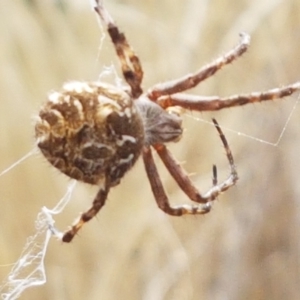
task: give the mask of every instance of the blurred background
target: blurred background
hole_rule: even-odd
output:
[[[185,113],[184,118],[185,136],[180,142],[168,146],[202,192],[211,186],[212,164],[218,164],[219,182],[228,175],[229,169],[225,154],[215,129],[211,124],[203,122],[215,117],[223,127],[233,153],[240,179],[237,185],[219,197],[210,214],[203,216],[169,217],[158,209],[148,183],[141,160],[110,193],[107,203],[96,218],[87,224],[71,244],[63,244],[54,238],[50,242],[45,262],[47,281],[43,286],[27,289],[20,299],[106,299],[180,300],[185,299],[300,299],[300,188],[298,176],[300,167],[299,148],[300,144],[299,105],[292,111],[298,98],[297,94],[285,99],[209,113]],[[171,79],[195,70],[235,46],[241,31],[249,32],[252,38],[251,47],[245,55],[191,92],[203,95],[228,95],[268,89],[300,80],[300,1],[288,0],[185,0],[113,0],[105,2],[106,6],[140,57],[145,72],[144,89],[158,82]],[[0,155],[0,170],[7,168],[34,147],[33,120],[49,91],[59,89],[67,80],[99,80],[115,81],[115,75],[102,75],[107,68],[113,65],[121,78],[118,62],[109,40],[99,25],[89,0],[14,0],[2,0],[0,14]],[[23,249],[27,238],[35,232],[34,221],[42,206],[53,207],[66,192],[70,180],[49,165],[40,154],[36,154],[0,178],[0,244],[0,282],[4,280]],[[68,206],[56,219],[57,227],[64,231],[79,214],[90,206],[98,188],[79,183]],[[179,189],[157,158],[157,164],[171,203],[187,203],[188,199]]]

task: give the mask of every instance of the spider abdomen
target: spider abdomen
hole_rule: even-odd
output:
[[[96,82],[89,83],[83,82],[72,82],[64,85],[62,92],[53,92],[49,95],[48,100],[40,111],[35,127],[36,138],[38,146],[48,161],[62,172],[72,178],[91,184],[99,184],[105,179],[109,179],[111,186],[118,184],[125,173],[135,162],[139,156],[144,142],[144,130],[141,118],[130,96],[122,90],[107,84]]]

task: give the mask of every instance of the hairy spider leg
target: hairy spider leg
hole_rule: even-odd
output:
[[[233,157],[226,139],[216,120],[213,118],[213,122],[219,134],[224,147],[226,151],[227,158],[231,169],[229,177],[221,183],[217,185],[217,171],[216,166],[213,166],[213,187],[202,196],[189,178],[185,171],[179,165],[168,150],[164,144],[157,144],[153,146],[162,160],[167,169],[182,190],[191,200],[203,205],[183,205],[172,207],[169,203],[168,198],[165,192],[152,156],[151,149],[146,146],[143,151],[143,156],[146,172],[148,176],[152,190],[158,205],[164,212],[174,216],[180,216],[186,214],[204,214],[209,212],[211,208],[210,202],[216,199],[218,195],[226,190],[237,182],[238,177],[234,163]]]
[[[261,92],[254,92],[247,94],[234,95],[229,97],[209,96],[208,97],[195,95],[185,94],[182,93],[160,97],[157,102],[159,105],[165,109],[169,107],[175,106],[179,106],[188,109],[201,112],[206,111],[214,111],[226,108],[245,105],[250,103],[261,102],[270,100],[274,100],[286,97],[291,95],[300,89],[300,82],[296,82],[296,83],[278,88],[276,88]]]
[[[78,221],[75,222],[71,227],[71,229],[67,231],[63,234],[62,241],[67,243],[71,242],[74,237],[85,223],[89,221],[96,216],[96,215],[103,206],[105,203],[109,190],[108,184],[107,183],[105,188],[100,188],[94,200],[91,208],[87,211],[81,214]]]
[[[108,11],[104,8],[102,0],[96,0],[96,5],[94,8],[97,13],[100,17],[103,22],[107,26],[107,30],[113,43],[116,52],[119,58],[124,78],[131,88],[132,97],[136,99],[142,94],[141,84],[143,77],[143,72],[141,64],[139,59],[131,47],[128,43],[124,33],[120,32],[113,19],[110,15]]]
[[[240,42],[232,50],[228,51],[225,55],[221,56],[210,63],[204,66],[200,69],[194,73],[189,74],[177,79],[154,85],[151,89],[148,90],[146,95],[153,101],[155,101],[161,96],[165,95],[169,95],[187,90],[192,88],[198,85],[199,83],[212,76],[219,70],[224,66],[229,64],[238,58],[247,51],[250,43],[250,36],[245,33],[240,33]]]

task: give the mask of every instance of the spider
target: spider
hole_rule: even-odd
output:
[[[83,213],[70,229],[61,235],[62,242],[70,242],[84,224],[93,218],[104,205],[111,188],[119,184],[121,179],[141,155],[154,197],[160,209],[171,216],[180,216],[188,214],[207,214],[211,209],[211,204],[218,196],[236,183],[238,178],[232,154],[222,130],[214,118],[213,122],[225,149],[230,168],[230,173],[227,179],[220,183],[217,182],[217,168],[213,165],[213,185],[205,194],[199,191],[166,147],[166,143],[178,141],[183,133],[181,115],[173,109],[174,106],[196,111],[213,111],[245,104],[286,97],[300,89],[300,82],[266,91],[221,98],[217,96],[206,97],[181,93],[192,88],[213,75],[224,66],[229,64],[246,52],[251,38],[245,33],[241,33],[239,43],[225,54],[195,72],[174,80],[157,84],[145,92],[142,88],[143,71],[140,61],[124,35],[117,26],[101,0],[96,0],[94,9],[106,28],[121,64],[122,73],[129,87],[123,88],[100,82],[69,82],[64,84],[61,91],[50,93],[46,102],[39,112],[35,126],[35,133],[38,146],[45,157],[52,165],[71,178],[87,183],[99,186],[99,190],[90,209]],[[171,175],[180,188],[195,204],[174,206],[170,204],[157,170],[152,154],[152,148],[156,151]]]

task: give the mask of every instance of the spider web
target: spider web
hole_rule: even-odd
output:
[[[46,207],[42,207],[41,211],[38,214],[35,221],[35,228],[36,232],[31,236],[27,240],[19,258],[14,264],[9,274],[0,287],[0,294],[2,299],[9,300],[17,299],[27,288],[44,284],[46,282],[46,278],[44,261],[50,238],[53,234],[54,225],[55,221],[53,220],[52,215],[61,213],[64,208],[71,198],[76,183],[75,179],[69,183],[66,194],[62,197],[54,208],[50,209]],[[1,171],[0,176],[5,174],[38,151],[35,147],[34,149],[2,172]]]
[[[22,293],[26,289],[30,287],[44,284],[46,280],[44,261],[50,238],[52,236],[54,227],[54,221],[51,215],[60,214],[71,198],[72,193],[75,187],[76,182],[75,180],[70,182],[65,195],[60,200],[54,208],[50,209],[43,207],[36,217],[35,224],[36,232],[31,236],[27,240],[19,258],[14,264],[9,274],[0,287],[0,294],[2,299],[9,300],[17,299]],[[0,173],[0,177],[4,175],[37,152],[37,148],[36,147],[9,167]]]

